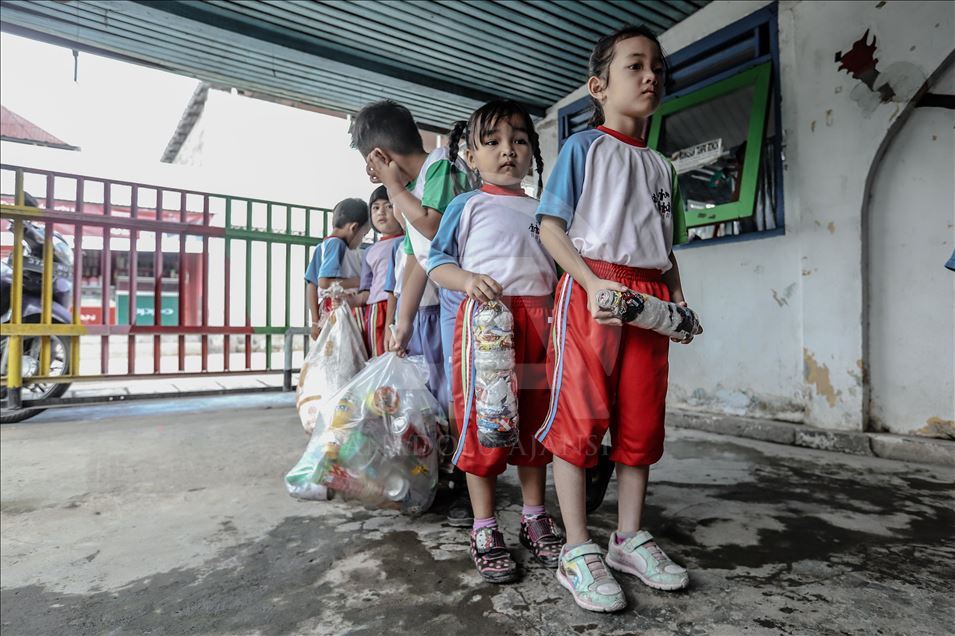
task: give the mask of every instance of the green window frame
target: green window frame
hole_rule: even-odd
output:
[[[697,227],[746,218],[754,214],[765,131],[769,106],[772,63],[766,62],[731,77],[665,102],[652,117],[648,139],[649,148],[658,149],[664,118],[678,112],[707,102],[749,86],[754,86],[738,200],[720,204],[710,208],[685,211],[686,227]]]

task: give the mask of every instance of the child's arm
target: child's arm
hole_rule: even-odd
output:
[[[389,161],[381,150],[376,148],[366,158],[366,163],[387,188],[389,198],[395,207],[404,216],[406,221],[412,225],[426,238],[430,240],[434,238],[439,226],[443,209],[454,196],[453,187],[444,188],[446,179],[453,178],[448,172],[431,175],[429,170],[429,178],[439,182],[436,187],[439,194],[435,203],[440,210],[425,204],[406,189],[400,178],[399,168],[393,160]]]
[[[471,298],[479,302],[489,302],[499,297],[502,293],[503,289],[499,283],[489,276],[475,273],[464,270],[455,264],[447,263],[436,267],[429,272],[429,276],[440,286],[453,291],[459,291],[467,294]]]
[[[454,199],[446,208],[441,220],[438,232],[432,241],[427,264],[429,277],[442,287],[454,291],[465,292],[471,299],[481,302],[488,302],[500,296],[503,291],[502,286],[490,276],[465,270],[460,267],[459,260],[460,256],[459,241],[460,223],[469,195],[463,195]]]
[[[427,275],[414,256],[409,256],[406,261],[401,293],[401,301],[395,328],[392,351],[397,351],[401,356],[405,353],[413,331],[414,320],[427,282]]]
[[[672,266],[668,271],[663,274],[662,278],[670,292],[671,301],[682,306],[687,306],[683,292],[679,269],[675,254],[671,252],[669,258]]]
[[[354,307],[352,308],[365,306],[370,293],[369,291],[362,291],[355,294],[349,294],[344,297],[349,306]]]
[[[552,216],[542,216],[540,224],[540,238],[544,247],[561,268],[584,288],[588,296],[588,305],[594,319],[600,324],[615,325],[622,325],[621,320],[614,318],[609,310],[600,309],[596,298],[599,291],[605,289],[620,291],[625,291],[626,287],[614,281],[600,279],[591,271],[567,236],[565,223],[562,219]]]
[[[441,215],[437,210],[422,206],[421,201],[409,191],[403,187],[393,189],[388,185],[388,194],[395,207],[403,214],[407,222],[411,224],[428,239],[433,239],[440,223]]]
[[[310,335],[313,340],[317,340],[320,332],[319,325],[319,311],[317,287],[314,283],[308,282],[306,290],[306,299],[311,318],[310,331]]]
[[[318,286],[323,289],[329,288],[333,283],[338,282],[343,289],[355,289],[359,287],[360,278],[356,277],[348,278],[324,277],[320,277],[319,280]]]

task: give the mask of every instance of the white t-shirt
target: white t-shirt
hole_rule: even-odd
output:
[[[538,222],[543,215],[564,219],[570,240],[582,256],[625,266],[666,271],[671,267],[669,257],[673,244],[687,241],[682,194],[679,189],[676,172],[667,159],[638,140],[603,127],[573,134],[565,143],[545,186],[537,212]]]
[[[457,196],[446,209],[437,233],[432,242],[427,268],[429,272],[442,265],[452,263],[467,271],[488,275],[501,285],[506,296],[547,296],[553,293],[556,283],[556,272],[554,262],[540,244],[539,227],[535,219],[538,202],[521,191],[514,192],[488,184],[482,188]]]

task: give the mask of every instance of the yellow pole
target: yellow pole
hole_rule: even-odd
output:
[[[14,219],[13,273],[11,307],[11,325],[17,325],[21,324],[22,304],[23,262],[22,252],[23,224],[21,219]],[[8,343],[8,349],[7,386],[9,403],[12,408],[19,408],[20,396],[20,390],[22,386],[22,335],[10,335]],[[21,185],[18,181],[17,194],[17,200],[21,199],[22,195]]]
[[[43,255],[42,292],[42,306],[41,321],[44,326],[52,325],[52,285],[54,264],[53,259],[53,223],[48,221],[45,225],[45,231]],[[50,367],[50,336],[41,336],[40,366],[39,375],[44,376],[49,375]]]

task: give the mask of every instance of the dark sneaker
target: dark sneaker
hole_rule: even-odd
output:
[[[586,469],[586,512],[591,513],[598,509],[602,502],[606,493],[610,479],[614,472],[615,464],[610,458],[610,447],[601,445],[597,463],[594,467]]]
[[[498,530],[493,528],[483,528],[470,531],[470,554],[478,571],[486,581],[493,583],[504,583],[511,582],[517,579],[517,565],[507,550],[504,541],[502,533]]]
[[[546,514],[528,518],[521,516],[520,543],[530,550],[537,561],[548,567],[556,567],[559,563],[560,553],[564,543],[564,537],[550,515]]]
[[[461,488],[461,490],[455,493],[446,513],[447,523],[453,527],[469,527],[473,525],[474,518],[468,493],[466,488]]]

